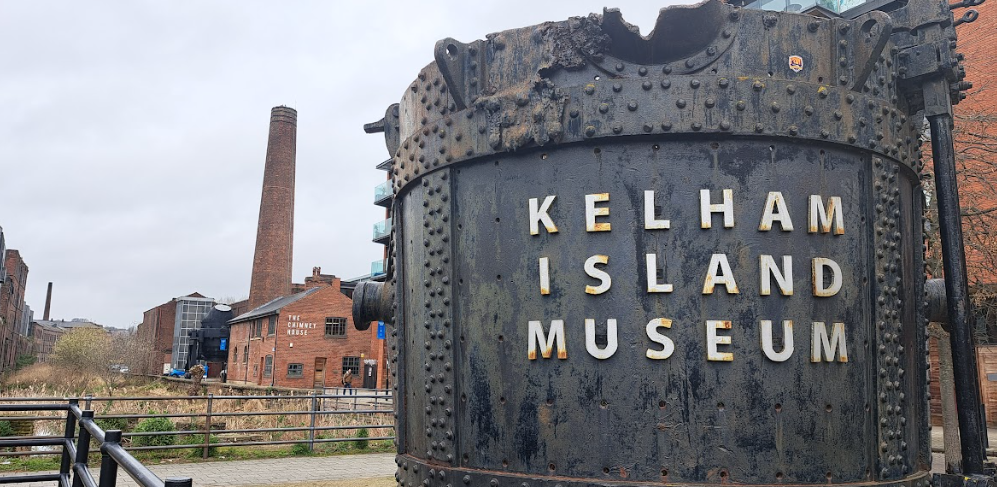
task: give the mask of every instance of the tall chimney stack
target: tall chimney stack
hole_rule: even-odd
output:
[[[256,243],[248,306],[252,309],[274,299],[291,294],[292,274],[293,223],[295,178],[296,129],[296,110],[283,106],[272,108]]]
[[[45,304],[43,316],[43,320],[47,321],[50,320],[50,309],[52,296],[53,282],[48,282],[47,290],[47,294]]]

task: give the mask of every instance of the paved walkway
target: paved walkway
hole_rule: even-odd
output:
[[[323,481],[386,477],[392,477],[395,472],[394,453],[299,457],[236,461],[217,461],[198,463],[149,465],[150,469],[160,478],[177,477],[191,477],[195,487],[268,485],[317,481]],[[136,487],[135,482],[119,469],[117,485],[123,487]],[[55,482],[38,482],[18,485],[32,487],[52,487]],[[94,474],[99,473],[99,465],[94,465]]]

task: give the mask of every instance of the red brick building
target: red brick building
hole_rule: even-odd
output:
[[[145,365],[150,373],[161,373],[166,363],[173,367],[183,367],[188,344],[186,332],[199,326],[199,321],[214,304],[213,300],[195,292],[188,295],[176,298],[144,312],[142,321],[137,328],[137,332],[142,342],[150,345],[149,363]]]
[[[352,300],[342,292],[339,278],[320,274],[317,267],[304,285],[295,285],[301,292],[278,298],[230,320],[231,326],[228,366],[228,380],[268,386],[304,388],[339,387],[345,369],[351,369],[356,377],[353,387],[384,388],[384,356],[376,350],[381,348],[381,340],[376,339],[376,328],[362,332],[355,329],[351,316]]]
[[[12,369],[19,354],[31,354],[26,328],[24,321],[28,318],[24,299],[28,268],[17,249],[7,249],[4,255],[4,266],[6,270],[6,278],[0,286],[0,373]]]

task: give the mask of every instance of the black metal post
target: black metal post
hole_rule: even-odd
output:
[[[75,464],[86,465],[88,461],[89,451],[89,447],[91,436],[89,432],[84,426],[85,421],[92,421],[94,413],[92,410],[84,410],[80,419],[80,425],[76,451]],[[83,487],[84,484],[78,472],[73,479],[73,487]]]
[[[202,455],[202,459],[207,459],[209,455],[211,428],[212,405],[213,401],[213,394],[208,393],[205,421],[204,436],[204,443]]]
[[[66,441],[71,443],[75,436],[76,424],[76,418],[71,409],[67,411],[66,423],[64,433],[64,437]],[[64,445],[60,468],[60,475],[66,476],[70,474],[73,460],[70,456],[68,449]],[[78,406],[78,399],[70,399],[69,402],[70,406]]]
[[[101,452],[102,454],[100,472],[99,487],[115,487],[117,478],[118,463],[108,453],[108,449],[113,445],[118,445],[121,440],[121,430],[110,430],[105,432],[105,437],[104,442],[101,446]]]
[[[187,478],[171,477],[164,480],[164,487],[192,487],[192,478]]]
[[[317,402],[316,393],[313,391],[311,395],[310,416],[309,442],[309,450],[310,452],[314,451],[315,430]]]
[[[981,420],[980,407],[981,402],[974,339],[969,320],[972,315],[968,286],[956,175],[955,156],[951,127],[952,119],[948,113],[928,117],[931,132],[939,226],[940,230],[950,332],[960,435],[963,457],[963,474],[983,474],[985,455],[983,436],[985,430]]]

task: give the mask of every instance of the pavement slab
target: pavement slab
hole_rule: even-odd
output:
[[[194,487],[233,487],[290,484],[301,484],[334,481],[344,481],[343,485],[383,485],[385,478],[390,478],[389,486],[392,482],[396,466],[393,453],[301,457],[193,463],[148,465],[149,469],[161,478],[176,477],[192,477]],[[137,487],[136,483],[119,468],[117,485],[123,487]],[[17,485],[29,487],[52,487],[56,482],[34,482]],[[363,479],[377,479],[380,483],[351,482]],[[94,465],[94,477],[99,479],[99,465]],[[1,477],[17,474],[2,474]],[[55,473],[51,472],[34,472],[39,473]]]

